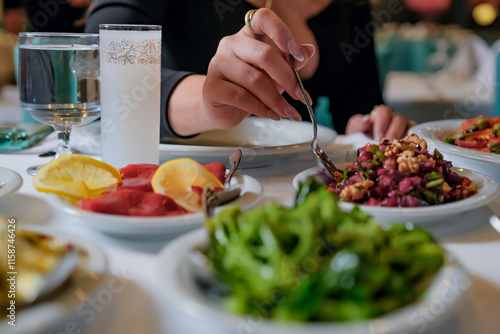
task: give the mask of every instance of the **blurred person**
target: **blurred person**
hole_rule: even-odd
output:
[[[12,34],[17,35],[22,31],[25,25],[26,19],[26,11],[23,5],[22,0],[3,0],[3,23],[4,27],[7,32]]]
[[[18,34],[24,27],[26,14],[24,8],[18,6],[19,0],[4,0],[2,4],[3,13],[2,22],[4,29],[0,29],[0,87],[4,85],[15,84],[14,48],[17,43],[17,38]]]
[[[12,8],[16,7],[18,11],[24,11],[25,15],[25,24],[23,31],[43,32],[75,32],[73,33],[83,32],[84,28],[84,18],[88,7],[90,6],[91,0],[69,0],[65,1],[55,0],[5,0],[11,3]]]
[[[364,132],[376,139],[402,137],[412,123],[383,105],[370,26],[370,6],[368,1],[356,0],[339,1],[325,0],[273,0],[271,10],[264,8],[266,0],[212,1],[186,0],[182,1],[126,0],[95,0],[87,18],[86,32],[98,32],[99,24],[162,24],[162,102],[161,137],[190,136],[207,130],[232,128],[250,114],[277,120],[283,117],[298,120],[309,118],[286,54],[292,54],[314,105],[319,97],[329,97],[332,121],[337,132],[342,133]],[[256,10],[249,24],[245,25],[245,15],[251,10]]]

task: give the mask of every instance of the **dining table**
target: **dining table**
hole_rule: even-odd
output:
[[[56,147],[56,135],[52,133],[33,147],[20,151],[0,151],[0,167],[9,169],[19,174],[23,180],[22,186],[14,194],[0,200],[0,214],[9,219],[14,219],[19,227],[36,225],[55,231],[63,231],[84,240],[91,240],[103,253],[107,261],[107,275],[100,289],[91,293],[80,303],[89,310],[85,317],[75,312],[69,319],[63,319],[51,329],[43,328],[39,333],[94,333],[111,334],[134,333],[159,333],[176,334],[182,332],[183,324],[194,320],[188,317],[174,316],[169,310],[168,295],[164,294],[163,283],[159,271],[158,253],[181,235],[162,235],[146,237],[113,235],[96,230],[47,202],[47,194],[36,190],[26,170],[31,165],[48,162],[53,158],[40,156]],[[417,327],[417,333],[497,334],[500,327],[500,232],[495,230],[489,222],[489,217],[493,215],[500,216],[500,198],[496,198],[487,205],[461,214],[450,219],[425,226],[448,252],[459,261],[470,278],[471,286],[461,287],[467,291],[463,302],[445,319],[438,326],[428,326],[448,305],[437,305],[433,308],[418,310],[419,314],[413,315],[421,320],[421,326]],[[275,161],[267,166],[238,169],[239,173],[248,175],[259,181],[263,188],[262,196],[256,205],[261,206],[273,201],[285,206],[292,205],[296,191],[292,182],[297,173],[316,165],[311,153],[305,152],[284,160],[277,156]],[[324,148],[336,163],[353,160],[355,149],[373,140],[361,134],[337,135],[332,143]],[[105,299],[96,297],[103,288],[112,291]],[[100,160],[99,153],[90,156]],[[43,311],[39,318],[43,324]],[[474,169],[473,165],[461,167]],[[24,320],[20,317],[16,320],[20,323]]]

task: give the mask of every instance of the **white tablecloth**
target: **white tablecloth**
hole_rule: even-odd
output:
[[[160,292],[161,283],[158,273],[157,254],[170,240],[127,240],[106,235],[85,227],[68,216],[53,210],[44,199],[44,194],[37,192],[31,182],[32,178],[25,173],[26,168],[37,163],[47,162],[50,158],[40,158],[35,154],[29,151],[18,154],[0,154],[0,166],[16,171],[23,177],[24,183],[17,193],[0,201],[0,213],[9,218],[15,218],[19,225],[30,224],[47,225],[55,229],[67,231],[92,240],[103,249],[109,260],[109,271],[122,279],[124,288],[120,293],[116,293],[108,304],[96,306],[96,318],[74,333],[99,333],[112,334],[135,333],[163,333],[176,334],[165,330],[168,324],[180,320],[165,318],[165,295]],[[449,223],[434,226],[432,230],[446,248],[461,262],[472,278],[472,285],[468,299],[457,315],[446,322],[436,333],[485,334],[498,334],[500,326],[500,235],[489,224],[480,210],[500,215],[500,197],[486,207],[466,214]],[[249,169],[240,171],[258,179],[264,187],[264,195],[260,204],[264,204],[272,200],[287,205],[291,203],[294,197],[292,179],[298,172],[313,166],[313,160],[303,158],[298,160],[262,168]],[[367,139],[363,136],[339,136],[336,140],[336,144],[328,148],[342,151],[334,156],[339,158],[345,156],[342,150],[365,144]],[[53,149],[55,141],[53,135],[30,151],[41,152]],[[425,317],[433,317],[437,314],[421,314]],[[474,219],[477,214],[482,219]]]

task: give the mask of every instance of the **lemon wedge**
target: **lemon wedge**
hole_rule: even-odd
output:
[[[189,158],[183,158],[164,162],[157,170],[153,176],[151,181],[154,192],[170,197],[179,205],[190,211],[201,211],[201,203],[199,195],[192,190],[192,186],[203,188],[207,187],[211,189],[220,188],[224,188],[224,186],[212,173],[199,163]]]
[[[108,186],[121,183],[122,179],[119,170],[110,165],[95,159],[81,155],[75,154],[69,154],[61,157],[48,163],[41,168],[33,178],[33,183],[36,189],[40,191],[69,197],[76,200],[97,196],[103,192]]]

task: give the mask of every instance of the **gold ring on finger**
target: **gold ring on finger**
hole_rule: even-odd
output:
[[[252,27],[251,22],[255,13],[259,9],[252,9],[247,12],[245,16],[245,23],[248,28],[253,34],[257,34],[257,33]]]

